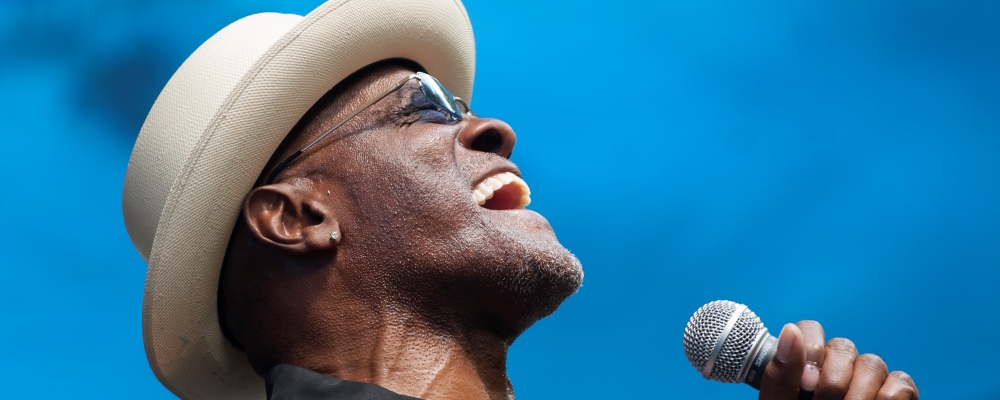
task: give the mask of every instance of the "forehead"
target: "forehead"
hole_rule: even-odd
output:
[[[373,64],[356,72],[342,81],[317,101],[314,105],[298,122],[272,156],[267,166],[261,174],[261,179],[269,175],[277,164],[308,144],[363,105],[383,93],[404,78],[415,72],[412,66],[390,61]],[[419,89],[415,79],[405,85],[363,111],[332,133],[335,137],[324,139],[324,143],[318,143],[317,147],[323,147],[344,134],[348,134],[369,125],[388,120],[392,110],[409,103],[411,98]],[[295,165],[303,160],[289,164],[290,169],[294,169]]]
[[[289,135],[289,139],[296,144],[293,148],[300,148],[329,129],[372,100],[383,94],[401,80],[415,72],[400,65],[387,65],[380,68],[360,71],[343,82],[323,96],[301,119]],[[410,102],[414,94],[419,91],[419,83],[414,79],[370,106],[349,121],[337,131],[349,132],[387,117],[393,109]]]
[[[345,86],[339,85],[318,101],[310,111],[300,121],[301,129],[299,135],[310,139],[318,136],[391,88],[400,81],[413,74],[413,70],[397,65],[388,65],[384,67],[365,71],[347,82]],[[402,87],[376,102],[360,113],[339,129],[347,131],[388,116],[391,111],[402,105],[410,103],[413,97],[419,90],[419,82],[414,79],[409,81]]]

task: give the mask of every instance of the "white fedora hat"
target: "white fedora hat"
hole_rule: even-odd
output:
[[[459,0],[329,0],[304,17],[273,13],[255,14],[232,23],[206,41],[181,65],[157,98],[139,134],[128,165],[123,192],[123,216],[133,244],[148,264],[142,318],[145,348],[151,368],[162,383],[179,397],[191,399],[264,398],[264,382],[252,369],[244,353],[234,347],[223,337],[218,321],[216,301],[219,272],[244,196],[252,187],[269,158],[300,118],[321,96],[347,76],[371,63],[392,58],[406,58],[419,64],[461,98],[471,99],[474,70],[474,41],[468,17]]]

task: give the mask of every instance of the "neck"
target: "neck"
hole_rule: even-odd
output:
[[[373,383],[400,394],[426,399],[508,400],[513,398],[513,390],[506,372],[506,359],[509,343],[496,334],[483,329],[435,326],[400,312],[382,312],[379,318],[371,318],[342,325],[330,343],[312,354],[307,363],[301,366],[341,379]]]

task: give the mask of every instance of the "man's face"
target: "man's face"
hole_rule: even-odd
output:
[[[344,239],[336,250],[333,275],[324,274],[326,280],[369,299],[372,303],[407,308],[425,315],[494,320],[503,333],[515,336],[536,320],[550,313],[581,285],[582,271],[578,260],[559,244],[549,223],[539,213],[518,207],[527,188],[509,175],[521,176],[521,172],[508,160],[516,138],[510,126],[498,120],[467,116],[459,123],[449,123],[421,93],[415,78],[356,117],[298,158],[282,175],[306,177],[312,181],[311,188],[331,204]],[[412,72],[401,67],[376,68],[370,77],[349,87],[312,118],[290,149],[300,148],[329,127]],[[483,184],[497,186],[495,179],[504,185],[495,190],[494,199],[483,203],[473,191]]]

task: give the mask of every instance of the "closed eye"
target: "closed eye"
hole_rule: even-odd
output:
[[[426,98],[418,89],[413,92],[410,96],[410,101],[403,105],[393,112],[395,118],[398,118],[401,125],[408,125],[419,122],[442,123],[448,123],[448,114]]]
[[[423,121],[437,123],[447,123],[447,114],[443,110],[433,105],[427,106],[429,107],[419,109],[414,113]]]

